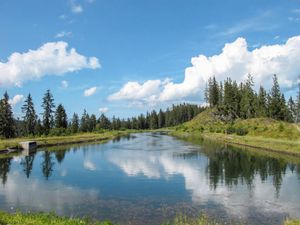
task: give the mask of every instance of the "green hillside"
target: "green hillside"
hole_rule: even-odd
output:
[[[188,122],[176,127],[172,135],[181,136],[192,135],[206,137],[211,139],[224,141],[229,143],[242,145],[252,147],[267,149],[275,151],[284,152],[300,155],[300,126],[294,123],[289,123],[268,118],[255,118],[243,120],[239,119],[232,122],[227,121],[218,113],[216,109],[207,109]]]

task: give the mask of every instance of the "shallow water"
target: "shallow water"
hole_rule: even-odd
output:
[[[142,133],[133,135],[103,144],[93,144],[68,147],[63,147],[59,150],[43,149],[30,156],[19,156],[0,160],[0,209],[11,212],[17,209],[24,211],[54,211],[60,215],[79,217],[85,216],[96,219],[106,219],[123,224],[158,224],[169,221],[180,213],[195,217],[201,213],[206,213],[209,217],[218,218],[219,221],[226,222],[253,224],[281,224],[285,217],[300,218],[300,165],[297,161],[278,157],[255,153],[214,143],[201,142],[195,143],[187,142],[159,133]]]

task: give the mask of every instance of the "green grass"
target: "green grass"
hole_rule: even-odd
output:
[[[31,140],[37,141],[37,143],[39,147],[48,146],[52,146],[66,144],[71,144],[88,142],[97,141],[109,140],[119,136],[121,136],[135,131],[102,131],[104,132],[86,133],[80,133],[72,135],[64,136],[56,136],[34,137],[26,137],[22,138],[6,139],[1,139],[0,142],[0,151],[5,149],[9,147],[15,147],[19,145],[19,142]]]
[[[101,222],[94,222],[84,219],[76,219],[64,217],[58,217],[58,216],[54,214],[44,213],[20,213],[18,212],[14,214],[9,214],[4,212],[0,212],[0,224],[3,225],[113,225],[112,223],[107,221]]]
[[[93,221],[86,219],[80,219],[64,217],[60,217],[52,213],[25,213],[17,212],[12,214],[4,212],[0,212],[0,225],[59,225],[113,225],[113,223],[106,221],[101,222],[99,221]],[[219,223],[207,218],[205,215],[203,215],[195,219],[192,219],[186,216],[181,216],[176,217],[171,223],[166,223],[163,225],[220,225],[223,223]],[[284,225],[300,225],[300,220],[291,220],[289,219],[284,222]]]
[[[202,137],[220,141],[224,141],[231,144],[241,145],[251,147],[260,148],[273,151],[288,153],[296,155],[300,155],[300,130],[299,125],[275,120],[268,118],[256,118],[244,120],[237,120],[232,123],[227,123],[221,120],[215,109],[208,109],[198,115],[192,120],[177,127],[172,131],[170,133],[175,136],[182,137],[190,135]]]

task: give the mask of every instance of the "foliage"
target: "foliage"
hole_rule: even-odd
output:
[[[243,119],[247,119],[261,117],[267,117],[288,122],[299,121],[300,103],[300,91],[297,102],[296,104],[291,96],[287,104],[284,94],[281,92],[277,77],[275,74],[273,77],[273,86],[268,94],[261,85],[257,94],[253,88],[254,84],[253,77],[249,74],[246,81],[242,82],[238,85],[236,81],[232,81],[229,77],[224,82],[224,88],[221,82],[219,86],[214,77],[209,79],[205,94],[207,101],[212,108],[217,108],[219,112],[223,117],[224,120],[233,121],[238,118]],[[300,90],[300,84],[299,85],[299,91]]]
[[[45,134],[48,134],[53,126],[53,119],[54,107],[55,107],[53,95],[51,93],[49,89],[48,89],[45,94],[43,98],[42,105],[42,107],[44,111],[42,115],[43,115],[43,130]]]
[[[6,138],[11,138],[15,136],[16,131],[15,122],[13,116],[11,105],[9,103],[9,97],[7,93],[8,92],[5,92],[3,97],[4,98],[0,100],[0,137],[2,136]]]
[[[28,95],[23,106],[22,107],[22,111],[24,115],[23,118],[23,120],[25,128],[25,134],[28,135],[34,135],[34,134],[39,132],[36,130],[37,116],[34,108],[34,104],[30,93]]]

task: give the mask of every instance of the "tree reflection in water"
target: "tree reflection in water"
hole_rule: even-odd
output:
[[[34,160],[35,156],[36,153],[34,153],[27,156],[23,157],[20,164],[23,166],[23,170],[27,178],[29,178],[32,171],[33,165]]]
[[[7,180],[7,176],[9,172],[12,158],[3,158],[5,159],[0,159],[0,177],[2,181],[3,186],[5,186],[5,184]]]

